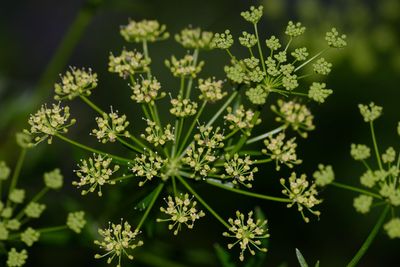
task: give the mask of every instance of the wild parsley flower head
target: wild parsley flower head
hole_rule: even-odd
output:
[[[76,212],[70,212],[68,215],[66,224],[68,228],[69,228],[76,233],[81,233],[82,230],[86,224],[85,215],[86,214],[82,211],[78,211]]]
[[[143,245],[143,241],[137,241],[138,231],[132,229],[132,227],[126,220],[123,224],[122,219],[120,224],[110,224],[108,228],[104,229],[99,229],[98,232],[102,239],[103,240],[95,240],[93,244],[100,246],[101,250],[105,250],[105,254],[96,254],[94,258],[99,259],[104,257],[108,257],[107,262],[109,265],[116,257],[117,263],[116,267],[121,267],[121,260],[122,256],[125,256],[132,261],[133,257],[131,253],[134,249]]]
[[[82,191],[82,195],[98,190],[98,195],[102,197],[102,187],[106,184],[114,185],[116,183],[111,178],[113,174],[119,170],[120,166],[118,165],[111,166],[112,162],[112,158],[104,156],[97,154],[93,154],[93,156],[86,160],[86,159],[81,160],[81,165],[78,164],[79,169],[75,171],[75,172],[79,179],[78,181],[74,181],[71,183],[75,186],[79,187],[89,186],[89,188]]]
[[[118,114],[118,110],[114,112],[111,108],[111,112],[108,114],[104,113],[102,117],[96,117],[96,121],[98,129],[92,129],[92,134],[97,138],[99,142],[105,143],[110,142],[115,142],[117,138],[121,136],[125,137],[129,137],[130,135],[126,129],[129,125],[129,121],[127,121],[127,117],[125,114],[121,115]]]
[[[175,35],[175,40],[183,46],[184,48],[189,49],[194,49],[209,50],[213,48],[211,43],[214,35],[212,32],[208,31],[204,31],[200,28],[196,28],[188,27],[189,28],[184,28],[180,33]]]
[[[236,152],[232,157],[229,153],[225,155],[225,160],[224,166],[226,174],[224,175],[224,179],[231,178],[233,184],[240,184],[248,188],[252,188],[252,183],[254,180],[254,173],[258,172],[258,167],[251,167],[254,163],[249,156],[240,157]]]
[[[26,207],[24,211],[27,217],[32,218],[39,218],[43,212],[46,208],[46,205],[35,202],[30,202]]]
[[[358,197],[354,198],[353,203],[353,205],[357,212],[364,214],[369,212],[372,204],[373,203],[373,199],[371,196],[365,195],[359,195]]]
[[[217,48],[220,49],[228,49],[232,46],[234,42],[232,34],[231,35],[230,30],[225,30],[225,32],[221,33],[215,33],[213,38],[212,41],[212,46]]]
[[[241,105],[235,109],[231,108],[233,107],[228,107],[227,110],[228,114],[224,116],[224,120],[228,123],[229,123],[229,129],[233,130],[238,129],[242,131],[247,134],[249,134],[248,130],[253,128],[256,125],[261,123],[261,119],[260,119],[255,116],[255,112],[251,109],[246,110],[243,105]]]
[[[145,72],[149,70],[149,65],[152,61],[150,59],[145,57],[142,53],[135,51],[128,51],[124,49],[119,56],[115,56],[111,53],[109,57],[109,66],[108,70],[113,73],[117,73],[121,77],[125,79],[126,78],[137,73],[141,73]]]
[[[272,51],[279,50],[277,49],[281,48],[281,45],[279,39],[274,35],[273,35],[268,39],[266,41],[266,46]]]
[[[327,59],[320,57],[313,65],[313,69],[315,73],[323,75],[328,75],[331,71],[332,65],[333,64],[329,62],[325,60]]]
[[[15,203],[19,204],[23,202],[25,198],[25,190],[23,189],[14,188],[10,193],[9,196],[8,196],[11,201]]]
[[[130,85],[133,95],[132,93],[131,99],[138,103],[153,103],[155,100],[163,98],[166,94],[167,93],[163,92],[160,93],[161,85],[154,76],[150,79],[142,79],[134,84],[135,85]]]
[[[297,37],[305,33],[306,28],[299,22],[294,23],[293,21],[289,21],[285,31],[285,34],[291,37]]]
[[[145,139],[148,142],[152,144],[156,147],[160,145],[161,146],[165,145],[167,141],[173,141],[175,136],[174,136],[172,127],[169,123],[163,129],[155,122],[148,119],[145,121],[147,122],[147,126],[145,129],[145,134],[141,134],[141,138]]]
[[[173,230],[175,227],[174,235],[177,235],[182,228],[182,224],[191,229],[194,227],[194,222],[204,216],[206,214],[201,210],[197,210],[196,206],[197,202],[193,200],[193,197],[189,197],[189,194],[181,194],[174,197],[170,196],[164,201],[168,204],[166,208],[160,206],[160,211],[171,217],[167,219],[157,219],[157,222],[171,222],[168,226],[169,230]]]
[[[11,248],[11,249],[8,253],[7,266],[10,267],[21,267],[25,264],[28,257],[28,254],[26,250],[24,249],[22,249],[19,253],[15,248]]]
[[[26,245],[30,247],[31,246],[36,242],[38,241],[40,236],[40,232],[37,231],[30,227],[29,227],[22,233],[21,234],[21,241],[25,243]]]
[[[253,24],[257,24],[258,22],[261,18],[263,14],[263,6],[259,5],[261,6],[257,7],[251,6],[249,10],[247,11],[242,11],[240,15],[247,21]]]
[[[31,115],[28,121],[31,129],[25,129],[24,132],[32,136],[34,143],[31,143],[31,147],[45,140],[47,140],[48,145],[52,143],[52,137],[57,134],[66,133],[68,132],[68,128],[77,121],[74,119],[70,119],[70,111],[69,106],[61,107],[59,102],[58,104],[52,104],[52,108],[48,108],[46,104],[41,107],[35,114]]]
[[[328,185],[334,181],[335,177],[332,166],[331,165],[327,165],[319,164],[318,166],[318,170],[317,170],[313,173],[313,177],[315,180],[315,184],[318,186],[324,186]]]
[[[201,72],[202,68],[204,65],[204,61],[201,61],[196,64],[194,64],[195,62],[195,58],[191,55],[188,54],[183,57],[184,58],[178,59],[174,56],[172,56],[170,60],[165,60],[165,64],[170,70],[174,77],[190,77],[194,78],[198,75],[197,74]]]
[[[396,217],[394,218],[393,218],[388,222],[384,225],[384,228],[390,238],[394,239],[395,238],[400,238],[400,218]]]
[[[330,47],[337,48],[343,48],[347,46],[346,37],[345,33],[340,35],[336,28],[332,28],[331,31],[327,32],[325,38],[325,39]]]
[[[61,173],[60,169],[57,168],[52,171],[44,173],[44,177],[43,175],[45,185],[49,188],[54,189],[58,189],[62,187],[63,185],[63,176]]]
[[[182,118],[192,116],[196,114],[198,105],[197,104],[197,103],[186,98],[178,98],[176,99],[171,99],[171,103],[172,107],[170,110],[170,113],[175,116],[178,117]]]
[[[251,88],[246,91],[246,95],[250,101],[251,102],[256,105],[262,105],[266,103],[266,99],[268,95],[268,93],[262,88],[263,87],[259,85],[254,88]]]
[[[247,249],[251,255],[255,255],[255,249],[263,252],[267,252],[267,248],[261,247],[262,243],[261,240],[269,237],[267,226],[267,220],[259,220],[261,219],[254,220],[252,211],[248,212],[247,220],[244,214],[239,211],[236,211],[236,219],[229,218],[228,221],[230,225],[229,232],[224,232],[222,236],[233,238],[236,240],[235,242],[228,244],[228,249],[232,249],[238,243],[241,250],[239,257],[240,261],[244,261],[244,253]]]
[[[250,48],[256,45],[257,43],[257,39],[255,35],[247,32],[245,31],[243,31],[242,34],[243,35],[239,37],[239,43],[243,46],[249,48]]]
[[[359,104],[358,106],[360,111],[360,112],[365,122],[371,122],[375,120],[381,116],[383,109],[383,108],[374,104],[374,102],[372,102],[368,105]]]
[[[270,157],[270,159],[275,161],[276,165],[276,170],[280,170],[280,164],[284,164],[290,168],[295,167],[293,166],[299,164],[303,161],[297,158],[296,149],[297,145],[295,142],[295,137],[289,140],[285,140],[285,133],[280,133],[275,137],[271,136],[264,140],[265,149],[262,149],[262,153]]]
[[[121,26],[120,33],[127,42],[141,43],[142,42],[154,42],[166,39],[169,37],[169,33],[166,30],[166,25],[162,24],[155,20],[148,20],[136,21],[130,20],[128,24]]]
[[[139,182],[139,186],[143,186],[146,182],[151,180],[155,177],[161,175],[161,170],[165,163],[165,160],[160,156],[156,153],[151,153],[148,155],[144,154],[138,155],[135,158],[133,162],[131,167],[131,171],[136,175],[140,177],[144,177],[146,179],[143,181]]]
[[[2,161],[0,161],[0,181],[3,180],[7,180],[11,172],[11,169],[7,166],[6,162]]]
[[[305,222],[309,223],[309,218],[304,215],[304,209],[308,210],[308,211],[317,216],[319,216],[321,212],[313,210],[314,207],[322,202],[322,200],[318,199],[318,194],[315,183],[310,183],[307,179],[306,175],[302,174],[299,178],[296,174],[294,171],[288,179],[288,185],[286,185],[286,179],[282,178],[281,177],[280,182],[284,188],[281,192],[285,195],[293,202],[287,205],[287,207],[290,208],[296,204],[298,210],[301,214]]]
[[[79,96],[89,96],[92,90],[97,87],[97,83],[98,81],[96,73],[92,73],[92,71],[90,68],[86,71],[84,68],[78,69],[75,67],[70,67],[70,70],[65,73],[64,75],[60,75],[61,81],[60,83],[56,83],[54,86],[55,95],[54,100],[62,100],[66,99],[71,100]]]
[[[218,80],[214,77],[210,78],[204,79],[198,79],[198,87],[201,93],[201,95],[199,95],[199,99],[201,99],[205,101],[214,102],[221,100],[221,99],[227,95],[227,92],[223,92],[222,89],[223,85],[223,81],[222,80]]]
[[[311,86],[309,87],[308,96],[308,97],[316,102],[320,103],[324,103],[327,98],[333,93],[333,90],[329,89],[326,89],[326,85],[325,83],[313,82]]]
[[[350,153],[354,160],[364,160],[370,157],[371,156],[371,152],[369,147],[365,145],[361,144],[351,144],[351,149]]]

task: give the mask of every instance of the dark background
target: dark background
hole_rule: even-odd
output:
[[[18,153],[13,134],[26,126],[28,115],[46,101],[51,102],[51,87],[59,72],[63,72],[67,65],[91,67],[99,74],[99,87],[93,95],[93,100],[104,108],[112,105],[128,115],[133,125],[142,124],[137,107],[132,106],[125,83],[115,75],[107,72],[107,64],[110,51],[117,53],[124,47],[134,47],[123,42],[117,29],[130,18],[137,20],[145,18],[156,19],[167,25],[169,32],[173,34],[189,24],[216,32],[229,28],[236,36],[243,30],[250,30],[238,14],[257,2],[240,0],[166,1],[93,0],[89,1],[7,1],[1,0],[0,13],[0,157],[13,166]],[[265,16],[260,26],[262,39],[273,34],[280,34],[289,20],[300,20],[307,28],[304,44],[318,49],[326,31],[335,26],[348,35],[348,46],[345,50],[331,53],[328,59],[334,63],[334,68],[327,81],[328,87],[334,89],[334,93],[324,105],[312,105],[317,128],[308,139],[300,141],[298,153],[305,162],[296,170],[311,174],[319,162],[333,164],[338,182],[357,185],[363,168],[350,158],[349,147],[352,142],[370,144],[369,129],[359,114],[357,104],[373,101],[384,108],[384,116],[377,121],[376,126],[381,149],[398,144],[395,128],[399,119],[399,97],[400,49],[399,38],[400,2],[395,0],[367,1],[313,1],[268,0],[261,1],[265,8]],[[257,205],[261,207],[269,221],[271,238],[265,266],[278,266],[285,262],[290,266],[297,266],[294,249],[299,248],[310,262],[320,259],[323,266],[344,266],[357,251],[376,221],[379,209],[365,216],[356,213],[352,207],[353,193],[333,188],[326,189],[322,194],[324,202],[321,206],[322,215],[320,220],[305,224],[295,209],[286,209],[283,205],[235,196],[213,188],[199,186],[199,192],[225,217],[231,216],[235,209],[248,210]],[[107,266],[103,261],[95,261],[92,240],[98,226],[105,226],[109,220],[118,221],[120,217],[135,220],[134,204],[140,197],[136,186],[129,183],[104,190],[105,195],[100,199],[94,195],[83,197],[69,183],[76,178],[73,173],[77,160],[87,154],[66,146],[57,140],[52,146],[42,145],[30,152],[22,173],[21,183],[35,190],[41,186],[43,172],[59,166],[65,175],[66,186],[60,194],[50,193],[45,201],[50,206],[42,219],[43,225],[54,225],[65,219],[63,208],[70,210],[82,208],[89,212],[90,224],[83,236],[57,235],[45,237],[30,250],[27,266]],[[158,257],[168,258],[185,266],[218,266],[212,245],[217,242],[226,245],[221,235],[222,228],[210,215],[197,223],[194,231],[185,231],[177,237],[150,223],[145,227],[150,236],[145,238],[145,246],[138,250],[137,261],[131,263],[125,262],[124,266],[164,266],[153,262]],[[359,266],[398,266],[398,240],[389,240],[382,230]],[[61,70],[55,65],[47,75],[47,81],[40,81],[45,69],[77,14],[81,14],[83,34],[75,38],[77,43]],[[163,65],[163,60],[172,54],[181,55],[187,52],[171,39],[150,46],[150,51],[153,61],[153,67],[164,87],[173,92],[176,83]],[[71,104],[73,114],[79,123],[71,129],[70,136],[89,144],[98,145],[88,133],[94,126],[94,114],[83,104],[75,102]],[[255,188],[258,192],[279,195],[278,179],[289,172],[276,173],[271,166],[260,174]],[[222,77],[224,64],[228,61],[225,54],[219,51],[200,54],[207,61],[204,73]],[[271,115],[266,114],[264,121],[273,122]],[[236,49],[238,55],[244,51]]]

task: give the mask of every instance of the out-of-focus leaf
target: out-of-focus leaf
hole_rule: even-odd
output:
[[[158,189],[158,187],[157,187],[146,196],[140,201],[138,203],[134,208],[136,210],[142,211],[145,210],[151,201],[154,195]]]
[[[215,250],[218,258],[220,262],[222,267],[236,267],[236,265],[235,264],[231,262],[231,254],[227,251],[221,246],[219,244],[215,244],[214,247]]]
[[[315,267],[319,267],[320,265],[320,264],[319,260],[318,260],[315,265]]]
[[[301,267],[308,267],[308,265],[301,252],[296,247],[296,255],[298,260]]]

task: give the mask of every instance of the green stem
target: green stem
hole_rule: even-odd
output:
[[[257,42],[258,50],[260,58],[260,59],[264,73],[266,73],[266,69],[263,55],[260,41],[258,31],[257,24],[254,24],[255,36],[256,34]]]
[[[280,132],[285,129],[286,129],[287,126],[285,125],[283,125],[275,129],[263,134],[247,140],[246,143],[247,144],[251,144],[264,139],[275,134]]]
[[[188,81],[186,92],[186,98],[189,99],[190,99],[191,90],[193,82],[193,77],[190,77]],[[199,50],[197,47],[194,51],[193,56],[193,66],[196,66],[197,64],[199,52]]]
[[[247,191],[239,189],[233,188],[234,187],[229,187],[219,182],[217,182],[207,179],[206,182],[211,185],[218,187],[225,190],[243,195],[244,195],[260,199],[268,200],[278,202],[288,203],[292,202],[292,201],[286,198],[283,198],[265,195],[260,194]]]
[[[150,59],[148,49],[147,41],[145,39],[143,42],[143,52],[146,59]],[[146,73],[147,73],[147,78],[150,79],[151,79],[151,72],[150,67]]]
[[[174,196],[177,196],[177,193],[176,180],[174,176],[172,176],[172,179],[171,177],[173,188]]]
[[[221,107],[215,114],[208,122],[206,125],[207,126],[211,126],[222,113],[234,99],[238,94],[238,90],[235,90],[232,94]]]
[[[370,122],[370,127],[372,139],[374,147],[374,149],[377,161],[380,169],[383,170],[383,168],[382,164],[378,147],[375,134],[373,121]]]
[[[366,252],[375,238],[377,234],[381,228],[383,224],[390,207],[389,205],[385,207],[385,208],[381,214],[377,222],[368,236],[364,242],[361,247],[353,258],[347,265],[347,267],[352,267],[357,266],[358,263],[363,256]]]
[[[229,229],[230,227],[228,223],[226,223],[224,219],[223,219],[209,206],[197,193],[185,180],[185,179],[178,175],[177,177],[180,182],[187,188],[189,192],[194,195],[199,202],[213,215],[217,220],[227,228]]]
[[[112,158],[116,161],[125,164],[131,162],[131,160],[126,158],[121,157],[104,152],[87,146],[75,141],[68,138],[60,134],[56,134],[55,136],[64,141],[71,144],[84,150],[98,154],[105,156],[111,157]]]
[[[17,184],[18,180],[22,167],[26,154],[26,148],[22,148],[22,149],[19,155],[12,178],[11,177],[11,181],[9,189],[9,195],[15,188]],[[9,198],[7,201],[7,207],[9,204]]]
[[[120,181],[131,178],[135,176],[134,174],[127,174],[129,175],[125,175],[111,179],[110,182],[114,181],[118,182],[116,181]]]
[[[127,142],[120,137],[117,137],[117,139],[121,144],[129,149],[138,153],[143,153],[143,150],[142,150],[131,144]]]
[[[147,109],[145,105],[145,104],[142,103],[141,106],[144,114],[146,118],[146,119],[151,120],[151,118]]]
[[[14,217],[18,220],[20,220],[24,214],[24,212],[27,206],[31,203],[37,202],[39,200],[47,193],[49,189],[48,187],[45,187],[35,195],[31,200],[28,205],[27,205]]]
[[[178,151],[178,154],[180,154],[185,147],[187,141],[190,136],[191,135],[194,128],[207,103],[207,101],[204,101],[202,105],[198,111],[196,115],[196,116],[192,122],[192,123],[187,131],[180,148]]]
[[[256,160],[255,159],[254,164],[262,164],[267,163],[273,161],[271,158],[267,158],[267,159]]]
[[[153,197],[150,202],[143,216],[137,226],[136,230],[139,231],[149,214],[156,201],[162,190],[164,185],[164,183],[160,183],[157,187]]]
[[[330,48],[325,48],[325,49],[321,51],[309,59],[307,60],[299,66],[296,68],[295,68],[294,72],[298,71],[299,70],[312,61],[329,49]]]
[[[89,106],[94,110],[100,114],[102,116],[106,115],[106,112],[105,112],[90,100],[87,97],[80,95],[80,98]]]
[[[68,228],[66,225],[63,225],[59,226],[49,227],[45,228],[37,229],[41,234],[46,233],[58,231],[64,230]]]
[[[368,195],[378,199],[382,199],[383,198],[379,195],[369,191],[355,187],[348,185],[343,184],[336,182],[332,182],[331,185],[336,187],[352,191]]]

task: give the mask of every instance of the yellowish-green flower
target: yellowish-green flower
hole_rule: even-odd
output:
[[[253,219],[253,211],[249,212],[247,219],[246,219],[244,214],[236,210],[236,219],[229,218],[228,221],[230,225],[229,232],[224,232],[222,236],[233,238],[236,240],[235,242],[228,244],[228,249],[232,249],[238,243],[241,250],[239,257],[240,261],[244,261],[244,253],[247,249],[251,255],[255,255],[255,249],[262,252],[267,252],[267,248],[261,247],[262,243],[261,240],[269,237],[267,226],[267,220]]]
[[[201,99],[205,101],[214,102],[215,102],[222,99],[223,97],[227,95],[227,92],[222,92],[223,82],[222,80],[216,80],[214,76],[213,78],[202,79],[198,79],[198,87],[201,93],[198,98]]]
[[[26,250],[24,249],[19,252],[14,248],[10,248],[12,249],[8,252],[7,266],[10,267],[21,267],[25,264],[28,257],[28,254]]]
[[[103,117],[96,117],[96,121],[98,129],[92,129],[92,134],[97,138],[99,142],[105,143],[110,142],[116,142],[117,137],[121,136],[126,137],[130,137],[129,132],[125,129],[128,127],[129,123],[125,114],[120,116],[116,110],[116,112],[112,111],[108,114],[103,113]]]
[[[193,197],[191,197],[187,194],[181,194],[175,197],[169,196],[165,200],[167,204],[166,208],[160,206],[160,211],[171,217],[167,219],[157,219],[157,222],[171,222],[168,226],[169,231],[174,229],[174,235],[177,235],[182,228],[182,224],[191,229],[194,227],[194,222],[199,219],[205,215],[203,211],[196,208],[197,202],[193,200]]]
[[[266,46],[272,51],[279,50],[277,49],[281,48],[281,45],[279,40],[276,36],[272,35],[269,39],[266,40]]]
[[[84,227],[86,223],[85,217],[85,213],[82,211],[78,211],[76,212],[72,212],[68,214],[67,220],[66,224],[68,228],[77,233],[81,233],[81,232]]]
[[[184,28],[180,33],[175,35],[175,40],[183,46],[184,48],[189,49],[198,49],[207,50],[212,49],[212,40],[214,35],[212,32],[206,31],[201,30],[203,29],[198,28],[194,28],[188,27],[190,28]]]
[[[37,231],[30,227],[28,227],[25,231],[21,233],[21,241],[25,243],[27,246],[31,247],[34,243],[38,241],[40,237],[40,232]]]
[[[381,116],[383,108],[374,104],[374,102],[372,102],[368,105],[359,104],[358,106],[360,111],[360,112],[365,122],[371,122],[375,120]]]
[[[105,254],[96,254],[94,258],[99,259],[104,257],[108,257],[107,262],[109,265],[116,257],[117,263],[116,267],[121,267],[121,259],[123,255],[132,261],[133,257],[130,253],[136,248],[143,245],[143,240],[136,241],[139,232],[135,230],[132,230],[132,226],[128,222],[122,223],[122,219],[120,224],[112,224],[106,229],[99,229],[98,232],[102,238],[102,240],[95,240],[93,244],[100,246],[101,249],[105,251]]]
[[[19,132],[17,133],[16,134],[16,141],[17,145],[18,145],[22,148],[30,148],[32,143],[32,136],[29,134],[25,132]]]
[[[361,144],[351,144],[351,149],[350,153],[352,157],[356,160],[364,160],[370,157],[371,153],[370,149],[368,146]]]
[[[250,156],[241,157],[236,152],[232,157],[228,153],[225,157],[225,161],[224,166],[226,174],[223,178],[231,178],[233,184],[241,184],[248,188],[252,188],[252,183],[254,180],[254,173],[258,172],[258,167],[251,167],[254,163],[250,158]]]
[[[285,34],[291,37],[297,37],[303,34],[305,34],[304,33],[306,29],[300,22],[294,23],[293,21],[289,21],[285,31]]]
[[[68,128],[77,121],[74,119],[70,119],[70,111],[69,106],[61,107],[59,102],[58,104],[52,104],[52,108],[48,108],[47,105],[43,105],[39,111],[32,115],[31,114],[28,122],[30,126],[29,130],[25,129],[24,132],[32,136],[34,143],[31,143],[31,146],[35,145],[47,139],[48,144],[52,144],[52,137],[57,134],[62,134],[68,132]]]
[[[187,165],[191,168],[191,177],[195,178],[197,174],[205,178],[208,174],[216,172],[216,168],[212,166],[216,159],[215,153],[213,148],[205,146],[201,146],[194,144],[196,143],[192,143],[186,150],[185,155],[182,159],[182,162]]]
[[[57,168],[52,171],[45,173],[44,174],[44,182],[46,186],[47,187],[53,189],[60,189],[63,185],[63,176],[60,171],[61,170]]]
[[[368,213],[370,210],[373,200],[374,199],[370,196],[365,195],[361,195],[353,199],[353,205],[357,212],[364,214]]]
[[[198,107],[197,103],[186,98],[180,98],[176,99],[171,99],[171,103],[172,107],[170,110],[171,114],[177,117],[187,117],[195,115],[197,111],[197,107]]]
[[[171,57],[171,60],[165,60],[165,64],[170,70],[174,77],[190,77],[195,78],[199,72],[201,72],[202,68],[204,65],[204,61],[201,61],[197,63],[195,62],[195,58],[191,55],[185,55],[182,59],[178,59],[174,56]]]
[[[346,39],[346,35],[344,34],[340,35],[336,29],[337,28],[332,28],[331,31],[327,32],[325,38],[325,39],[330,47],[337,48],[344,48],[346,45],[347,47]]]
[[[25,209],[24,212],[25,213],[27,217],[32,218],[39,218],[43,212],[46,208],[46,205],[35,202],[30,202]]]
[[[256,8],[257,7],[251,6],[250,9],[247,11],[242,11],[240,15],[247,21],[256,25],[261,18],[263,14],[263,6],[260,5],[260,6]]]
[[[394,239],[395,238],[400,238],[400,218],[396,217],[394,218],[393,218],[388,222],[384,225],[384,228],[390,238]]]
[[[8,196],[11,201],[15,203],[19,204],[23,202],[25,198],[25,190],[23,189],[13,189]]]
[[[324,103],[327,97],[331,95],[333,92],[334,91],[330,89],[326,89],[326,85],[325,83],[313,82],[311,86],[309,87],[308,96],[311,99],[319,103]]]
[[[251,102],[256,105],[261,105],[265,104],[268,94],[267,93],[262,86],[259,85],[254,88],[251,88],[246,91],[246,95],[250,101]]]
[[[100,155],[94,154],[92,158],[82,160],[80,165],[78,164],[79,169],[75,171],[80,181],[73,181],[72,184],[78,188],[88,186],[89,188],[82,191],[82,196],[90,192],[93,192],[98,189],[98,195],[102,197],[102,187],[106,184],[114,185],[116,182],[111,179],[112,175],[120,169],[119,165],[110,166],[112,162],[112,158]]]
[[[0,223],[0,240],[7,240],[9,235],[9,232],[5,224],[5,222],[4,224],[1,220]]]
[[[298,210],[301,214],[305,222],[309,223],[309,218],[304,215],[304,209],[308,210],[308,211],[317,216],[319,216],[321,212],[313,210],[314,207],[322,202],[322,200],[318,199],[318,194],[315,183],[311,184],[307,181],[305,173],[298,177],[294,171],[288,179],[288,185],[286,185],[286,179],[282,178],[281,177],[280,182],[284,188],[281,192],[286,195],[292,202],[286,206],[290,208],[296,204]]]
[[[137,82],[133,85],[131,85],[132,93],[131,99],[138,103],[154,103],[154,101],[158,99],[163,98],[166,94],[165,92],[161,92],[159,95],[160,88],[161,90],[161,85],[154,76],[153,78],[149,79],[143,79],[142,78],[140,82]]]
[[[239,41],[241,45],[245,47],[250,48],[256,45],[257,43],[257,39],[255,35],[247,32],[245,31],[243,31],[242,34],[243,35],[239,37]]]
[[[132,20],[126,25],[121,26],[120,33],[127,42],[132,42],[136,43],[145,42],[154,42],[166,39],[169,37],[169,33],[166,30],[166,25],[162,24],[155,20],[150,20],[134,21]]]
[[[11,172],[11,169],[7,166],[6,162],[2,161],[0,161],[0,181],[3,180],[7,180]]]
[[[150,155],[142,154],[136,156],[132,164],[131,171],[136,175],[140,177],[144,177],[145,179],[146,180],[142,181],[139,182],[139,186],[143,186],[146,182],[151,180],[155,177],[157,176],[161,176],[161,170],[165,163],[165,160],[156,153],[151,153]]]
[[[215,33],[215,34],[212,40],[212,46],[221,49],[226,49],[230,48],[233,44],[234,42],[233,37],[230,32],[229,30],[225,30],[225,32],[223,33]]]
[[[116,73],[124,79],[137,73],[141,73],[145,72],[149,70],[149,65],[151,62],[150,58],[146,58],[142,53],[135,51],[128,51],[124,49],[119,56],[115,56],[111,53],[109,57],[109,66],[108,70],[111,72]]]
[[[272,105],[270,109],[278,115],[276,119],[277,122],[281,122],[286,126],[291,126],[293,130],[299,133],[302,137],[306,138],[308,135],[307,131],[311,131],[315,129],[315,127],[313,124],[313,119],[314,117],[308,108],[304,105],[291,101],[286,102],[282,100],[278,100],[277,105],[278,106]]]
[[[264,140],[265,149],[262,149],[262,153],[267,155],[273,160],[275,160],[276,164],[276,170],[280,170],[280,164],[284,164],[290,168],[293,168],[294,165],[301,164],[302,160],[297,159],[296,149],[297,145],[295,142],[296,137],[285,141],[285,133],[280,133],[275,137],[271,136]]]
[[[241,105],[235,109],[231,108],[233,107],[229,107],[225,110],[227,110],[228,114],[224,116],[224,120],[229,123],[229,129],[232,130],[238,129],[242,131],[247,134],[250,134],[250,129],[251,129],[256,125],[261,123],[261,119],[256,117],[256,115],[254,111],[250,109],[246,110],[245,109],[243,105]]]
[[[146,134],[141,134],[141,138],[145,139],[148,142],[152,144],[156,147],[160,145],[163,146],[166,142],[174,140],[175,136],[174,136],[172,127],[169,123],[163,129],[159,126],[153,121],[149,120],[146,120],[147,124],[147,126],[145,129]]]
[[[292,56],[298,61],[302,61],[306,60],[309,54],[306,47],[300,47],[302,48],[297,48],[292,52],[291,53]]]
[[[328,75],[330,72],[332,67],[332,63],[328,62],[327,62],[325,58],[319,58],[313,65],[313,70],[318,74],[324,75]]]
[[[326,165],[320,164],[318,166],[318,170],[313,173],[313,177],[315,180],[315,184],[318,186],[325,186],[333,182],[335,178],[335,177],[332,166],[330,165],[324,166]]]
[[[96,73],[92,73],[92,70],[89,68],[87,72],[84,68],[78,69],[75,67],[71,67],[70,70],[65,73],[61,78],[61,82],[54,85],[55,96],[54,99],[59,100],[67,99],[71,100],[79,96],[89,96],[92,90],[97,87],[97,83],[98,81]]]
[[[383,153],[381,157],[383,162],[386,163],[393,163],[395,161],[396,157],[396,152],[393,147],[389,147],[385,152],[386,153]]]

